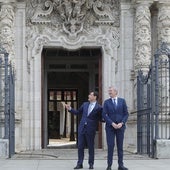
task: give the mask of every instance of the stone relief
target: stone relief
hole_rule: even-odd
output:
[[[27,45],[32,46],[31,42],[35,40],[37,36],[44,37],[42,36],[48,37],[49,41],[59,41],[63,43],[68,44],[71,46],[78,46],[84,42],[86,44],[85,40],[92,41],[98,37],[102,37],[107,40],[111,42],[112,46],[116,46],[119,45],[119,2],[116,0],[40,0],[34,1],[36,0],[27,1],[26,11],[27,21],[26,20],[27,26]],[[107,30],[110,30],[109,34]],[[106,37],[102,36],[105,35]]]
[[[135,41],[136,45],[135,54],[135,70],[141,69],[144,71],[148,71],[151,60],[151,25],[150,27],[151,18],[149,8],[147,5],[141,5],[137,7],[136,12],[135,29]]]
[[[169,13],[170,9],[170,6],[162,6],[159,8],[158,19],[158,33],[159,31],[158,35],[159,45],[160,46],[162,42],[164,42],[168,43],[169,46],[170,44],[170,11]]]
[[[14,13],[13,6],[5,4],[1,6],[0,15],[0,43],[4,49],[5,49],[7,53],[9,53],[10,60],[14,60],[12,59],[14,56],[14,29],[13,31],[14,27],[13,28],[14,24]]]

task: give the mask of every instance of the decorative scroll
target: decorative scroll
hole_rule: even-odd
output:
[[[151,62],[151,29],[150,25],[151,21],[151,15],[149,9],[150,8],[146,5],[139,5],[136,10],[135,33],[135,42],[136,46],[135,53],[135,70],[142,69],[142,70],[147,72],[149,68],[149,66]]]

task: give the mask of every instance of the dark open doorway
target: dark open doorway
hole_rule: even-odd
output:
[[[42,55],[42,86],[43,92],[42,96],[43,100],[42,107],[42,148],[45,148],[49,146],[54,146],[56,145],[49,142],[53,141],[54,142],[56,138],[57,141],[62,140],[67,138],[68,142],[77,140],[77,127],[81,116],[77,117],[73,116],[67,112],[64,108],[64,103],[69,102],[75,109],[79,107],[84,101],[87,101],[88,94],[90,90],[95,90],[99,91],[100,99],[101,103],[101,51],[99,48],[95,49],[81,49],[74,51],[70,51],[62,49],[58,49],[44,48]],[[101,147],[101,129],[100,125],[98,131],[97,142],[96,147]]]

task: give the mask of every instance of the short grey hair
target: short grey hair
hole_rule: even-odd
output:
[[[113,86],[109,86],[109,90],[111,88],[115,90],[118,95],[118,88],[116,86],[112,85]]]

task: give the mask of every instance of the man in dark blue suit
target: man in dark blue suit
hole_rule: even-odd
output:
[[[106,137],[108,150],[107,163],[108,165],[106,170],[111,170],[111,168],[113,160],[113,154],[115,143],[115,136],[116,138],[117,149],[118,157],[118,170],[128,170],[125,166],[124,168],[123,159],[123,148],[124,134],[126,126],[125,125],[127,121],[129,113],[128,115],[128,112],[127,107],[125,99],[117,97],[118,92],[116,88],[112,86],[110,87],[109,88],[109,94],[110,98],[104,101],[104,103],[102,115],[104,119],[106,122],[105,131],[106,129]]]
[[[78,129],[78,161],[76,167],[73,169],[79,169],[83,168],[84,153],[84,149],[87,141],[87,143],[89,156],[88,164],[89,162],[89,169],[93,169],[94,159],[94,142],[95,136],[99,121],[102,120],[102,106],[97,103],[98,93],[96,92],[90,92],[88,96],[88,102],[84,102],[78,110],[75,110],[68,105],[66,105],[66,107],[68,110],[70,112],[77,115],[78,114],[82,114],[82,116]]]

